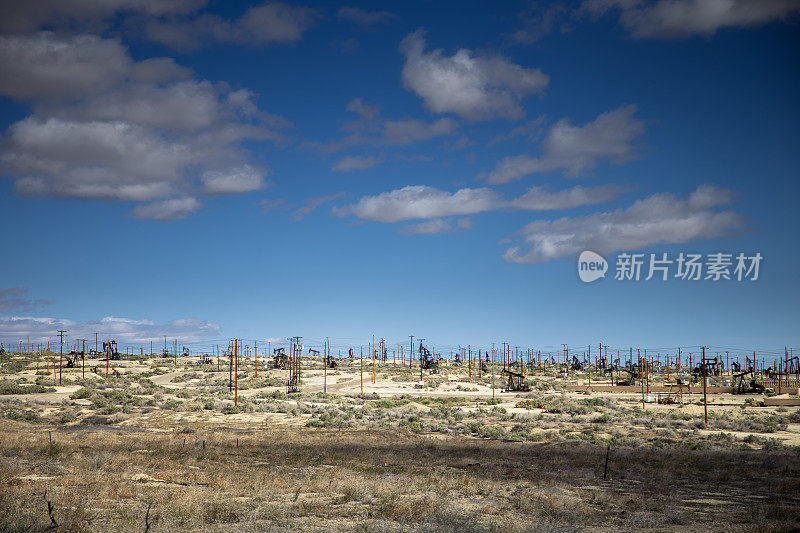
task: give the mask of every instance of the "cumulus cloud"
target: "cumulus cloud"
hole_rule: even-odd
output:
[[[396,14],[385,11],[370,11],[355,7],[350,7],[346,6],[341,8],[337,12],[337,16],[341,19],[363,27],[368,27],[389,22],[398,18]]]
[[[5,289],[0,289],[0,313],[17,312],[31,312],[50,304],[49,301],[42,299],[33,299],[28,296],[29,289],[25,287],[12,287]]]
[[[17,35],[0,37],[0,70],[4,71],[0,79],[0,94],[19,99],[56,98],[79,96],[91,92],[101,93],[125,80],[133,63],[124,47],[116,40],[103,39],[92,35],[80,35],[64,39],[57,38],[52,32],[42,32],[35,35]]]
[[[409,235],[437,234],[446,233],[451,233],[459,231],[466,231],[472,228],[472,222],[469,218],[445,219],[438,218],[423,222],[406,226],[400,229],[399,233]]]
[[[645,132],[644,122],[634,117],[637,107],[633,105],[627,105],[600,115],[593,121],[580,126],[573,125],[569,119],[562,119],[551,127],[541,144],[539,157],[533,157],[525,154],[502,159],[486,177],[488,183],[506,183],[533,173],[561,170],[569,177],[576,177],[594,168],[599,161],[608,160],[616,164],[622,164],[636,157],[636,148],[632,142]]]
[[[176,198],[144,204],[137,205],[132,212],[132,217],[140,219],[168,221],[182,219],[197,211],[201,205],[197,198],[188,197],[186,198]]]
[[[405,86],[420,96],[431,111],[438,113],[454,113],[468,120],[482,120],[500,117],[517,119],[525,114],[519,102],[527,95],[542,92],[549,82],[549,77],[537,69],[529,69],[512,63],[500,56],[482,56],[465,49],[458,50],[453,56],[447,57],[441,49],[425,52],[425,34],[421,29],[405,38],[399,47],[405,58],[402,77]]]
[[[238,194],[262,189],[264,172],[256,167],[249,165],[245,165],[224,171],[208,171],[202,175],[203,190],[212,194]]]
[[[18,2],[10,1],[0,3],[0,33],[15,33],[32,32],[47,26],[60,28],[77,26],[86,29],[101,29],[105,27],[106,21],[118,12],[123,12],[154,17],[186,13],[194,11],[202,6],[207,0],[105,0],[101,1],[81,0],[66,2],[62,0],[38,0],[34,2]]]
[[[347,156],[337,162],[331,170],[341,172],[346,172],[356,170],[362,170],[371,168],[380,163],[380,159],[372,156]]]
[[[0,337],[7,339],[17,339],[30,336],[31,342],[45,342],[56,335],[59,329],[67,330],[68,339],[94,338],[94,332],[98,332],[101,339],[114,339],[121,344],[130,344],[156,342],[163,342],[164,336],[173,339],[178,339],[178,343],[190,343],[217,336],[220,330],[218,325],[194,318],[175,319],[162,325],[149,320],[140,320],[116,317],[105,317],[99,320],[80,322],[62,318],[19,316],[0,316]]]
[[[364,220],[382,222],[396,222],[408,220],[473,214],[492,209],[498,205],[498,194],[489,188],[473,189],[465,188],[452,193],[428,186],[410,186],[373,196],[362,197],[356,204],[345,207],[335,208],[334,213],[340,216],[353,215]]]
[[[623,250],[635,250],[659,243],[681,243],[701,239],[710,239],[728,235],[744,228],[746,220],[735,212],[715,209],[721,205],[732,202],[732,191],[705,184],[696,190],[685,200],[670,194],[655,194],[637,202],[625,209],[570,218],[566,217],[551,221],[541,220],[528,223],[519,233],[524,244],[510,247],[503,256],[506,261],[516,263],[541,263],[560,258],[577,256],[583,250],[590,249],[602,254]]]
[[[571,188],[559,191],[550,191],[542,186],[531,187],[526,193],[508,203],[510,208],[525,210],[558,210],[609,202],[628,190],[624,187],[616,185],[607,185],[591,187],[583,187],[579,185]]]
[[[318,17],[317,11],[310,8],[273,2],[249,8],[241,17],[231,20],[214,15],[205,14],[191,18],[175,18],[167,20],[155,19],[149,21],[145,27],[145,33],[150,39],[178,49],[187,50],[195,49],[209,42],[231,43],[252,46],[263,46],[276,43],[293,43],[301,40],[303,34],[314,22]]]
[[[677,38],[695,35],[710,35],[723,28],[759,26],[771,22],[788,18],[800,14],[800,2],[795,0],[660,0],[647,2],[639,0],[586,0],[578,11],[597,15],[609,12],[619,12],[619,22],[636,38]]]
[[[418,185],[405,187],[373,196],[362,197],[356,204],[334,208],[334,213],[340,216],[352,215],[363,220],[390,223],[416,219],[441,219],[437,222],[419,227],[433,227],[447,221],[442,218],[457,215],[473,215],[483,212],[503,209],[516,210],[532,210],[536,211],[565,209],[611,201],[628,189],[615,185],[588,187],[576,186],[569,189],[558,191],[551,191],[542,186],[532,187],[523,195],[509,201],[504,199],[494,190],[487,188],[474,189],[464,188],[452,193],[434,187]]]
[[[286,122],[258,110],[253,93],[245,89],[233,90],[226,85],[191,79],[191,72],[166,58],[153,58],[135,63],[119,41],[90,36],[59,36],[51,32],[41,32],[35,35],[0,37],[0,69],[13,75],[0,77],[0,94],[31,102],[34,113],[8,127],[0,156],[6,174],[15,179],[15,191],[28,196],[55,196],[106,200],[149,201],[175,197],[177,201],[155,203],[134,211],[135,216],[152,213],[154,209],[184,214],[156,218],[180,218],[200,205],[190,206],[185,197],[195,188],[210,194],[247,192],[261,187],[263,173],[248,162],[249,156],[239,143],[254,140],[279,139]]]

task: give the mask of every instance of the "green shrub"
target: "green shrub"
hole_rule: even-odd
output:
[[[0,395],[19,394],[44,393],[57,391],[52,387],[47,387],[40,385],[24,385],[8,380],[0,380]]]
[[[42,419],[38,413],[32,410],[14,409],[10,409],[5,415],[6,418],[20,422],[35,423],[41,422]]]
[[[69,395],[71,399],[87,399],[91,397],[95,390],[89,388],[83,387]]]

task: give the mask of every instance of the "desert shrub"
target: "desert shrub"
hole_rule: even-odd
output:
[[[176,399],[170,399],[163,403],[163,407],[170,410],[177,411],[181,409],[184,403],[183,401]]]
[[[222,409],[223,414],[237,414],[241,412],[239,408],[234,404],[228,404]]]
[[[91,397],[94,392],[94,390],[86,387],[82,387],[70,395],[70,399],[87,399]]]
[[[6,412],[4,416],[9,419],[21,422],[33,423],[37,423],[42,421],[40,415],[36,412],[32,410],[18,409],[11,409]]]
[[[61,414],[60,421],[62,424],[66,424],[74,421],[78,418],[77,417],[76,413],[72,411],[67,411]]]
[[[52,387],[46,387],[38,384],[34,385],[24,385],[8,380],[0,380],[0,395],[21,394],[41,393],[54,392],[56,389]]]

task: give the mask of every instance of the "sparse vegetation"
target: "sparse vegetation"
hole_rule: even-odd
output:
[[[361,395],[356,368],[344,364],[329,374],[329,393],[323,393],[309,370],[300,393],[285,394],[285,370],[241,371],[237,407],[227,371],[141,360],[136,372],[119,363],[119,375],[65,373],[64,381],[73,387],[44,398],[35,396],[53,378],[30,369],[1,381],[10,393],[0,400],[0,480],[0,530],[42,530],[52,526],[51,515],[63,530],[88,531],[125,529],[148,520],[152,530],[281,530],[332,529],[348,531],[522,531],[548,529],[718,529],[723,522],[727,528],[791,530],[798,527],[795,494],[800,488],[800,475],[793,463],[797,451],[785,435],[795,435],[800,409],[763,408],[759,399],[726,407],[710,406],[707,430],[696,400],[681,406],[641,406],[639,397],[571,393],[557,376],[533,377],[530,393],[491,393],[491,380],[485,378],[450,382],[445,375],[428,379],[424,388],[414,389],[419,374],[406,368],[387,368],[377,376],[398,391],[389,395],[366,389]],[[724,495],[712,515],[690,502],[714,491]],[[610,457],[606,483],[602,481],[602,464],[607,449]],[[766,497],[755,504],[745,496],[755,490]],[[748,510],[733,504],[748,501]],[[47,502],[40,498],[47,486]]]

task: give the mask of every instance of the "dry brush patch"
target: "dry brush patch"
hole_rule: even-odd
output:
[[[796,453],[786,450],[700,450],[643,448],[613,448],[606,481],[602,477],[606,448],[579,441],[560,443],[516,443],[457,438],[431,440],[395,429],[345,431],[308,428],[257,430],[196,429],[195,433],[139,431],[75,426],[66,430],[6,420],[0,422],[4,437],[0,443],[0,531],[40,531],[52,526],[46,500],[52,503],[52,515],[64,531],[143,531],[147,515],[153,531],[186,530],[374,530],[515,531],[570,528],[670,529],[684,527],[720,530],[736,524],[748,529],[761,525],[775,530],[797,528],[800,470]],[[691,503],[711,498],[725,503],[712,507]]]

